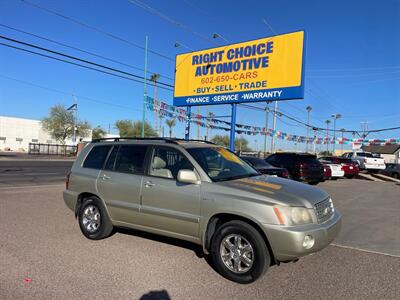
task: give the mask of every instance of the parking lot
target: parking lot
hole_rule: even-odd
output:
[[[264,277],[251,285],[240,285],[226,280],[215,272],[209,264],[207,259],[200,254],[201,249],[193,244],[134,231],[121,230],[106,240],[94,241],[86,239],[81,233],[72,212],[64,205],[62,198],[64,168],[68,169],[68,163],[36,163],[29,172],[21,165],[6,166],[9,171],[5,176],[5,162],[0,162],[0,211],[0,299],[47,299],[72,298],[87,299],[91,298],[116,299],[298,299],[306,298],[313,299],[328,298],[343,299],[397,299],[400,292],[400,185],[389,182],[374,182],[356,179],[343,179],[321,183],[318,187],[325,189],[332,195],[336,208],[343,213],[343,225],[341,233],[331,246],[320,252],[306,257],[297,262],[271,267]]]

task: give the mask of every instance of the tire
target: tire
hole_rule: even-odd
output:
[[[239,220],[234,220],[226,223],[220,226],[212,237],[211,250],[211,256],[215,269],[224,277],[232,281],[243,284],[247,284],[253,282],[263,275],[269,267],[271,260],[270,254],[263,238],[255,228],[247,223]],[[245,249],[245,245],[249,251],[240,253],[237,249],[241,250]],[[224,263],[222,256],[228,257]],[[236,260],[237,264],[234,263]]]
[[[333,180],[337,180],[339,178],[337,177],[332,177],[329,179]]]
[[[101,201],[96,197],[92,196],[85,199],[80,207],[78,215],[78,219],[80,228],[84,236],[88,238],[88,239],[97,240],[103,239],[111,235],[113,228],[112,224],[104,207],[103,206]]]
[[[309,185],[316,185],[321,181],[311,181],[307,183],[311,184]]]
[[[345,177],[349,179],[355,178],[354,177],[354,175],[346,175]]]
[[[399,174],[397,173],[393,173],[392,176],[393,178],[398,179],[399,179]]]

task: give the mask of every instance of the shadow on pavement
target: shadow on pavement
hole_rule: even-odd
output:
[[[205,258],[205,256],[202,250],[202,247],[196,244],[186,241],[168,237],[154,234],[141,231],[132,229],[122,228],[117,228],[116,227],[115,232],[124,234],[131,235],[159,242],[191,250],[195,253],[198,258]]]
[[[138,299],[141,300],[171,300],[171,299],[167,291],[165,290],[162,290],[158,291],[151,291],[148,293],[143,295]]]

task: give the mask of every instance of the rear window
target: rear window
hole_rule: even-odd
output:
[[[352,163],[353,161],[351,159],[341,158],[340,161],[342,163]]]
[[[361,153],[357,153],[357,156],[364,157],[374,157],[371,153],[359,152]]]
[[[310,155],[301,155],[297,157],[297,161],[303,163],[315,164],[319,164],[321,163],[317,160],[316,156]]]
[[[253,166],[257,168],[258,167],[270,167],[271,165],[262,159],[254,157],[241,157],[244,161],[248,162]]]
[[[103,166],[109,151],[111,149],[111,145],[103,145],[101,146],[97,146],[93,147],[87,156],[83,164],[83,167],[86,168],[98,169],[102,169]]]

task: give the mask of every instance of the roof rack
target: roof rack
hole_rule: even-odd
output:
[[[116,142],[124,140],[140,140],[159,141],[163,141],[167,143],[171,143],[178,144],[178,142],[199,142],[216,145],[214,143],[209,141],[203,140],[190,139],[188,140],[180,138],[150,137],[112,137],[110,138],[103,138],[93,139],[92,142],[94,143],[104,141],[112,141]]]

